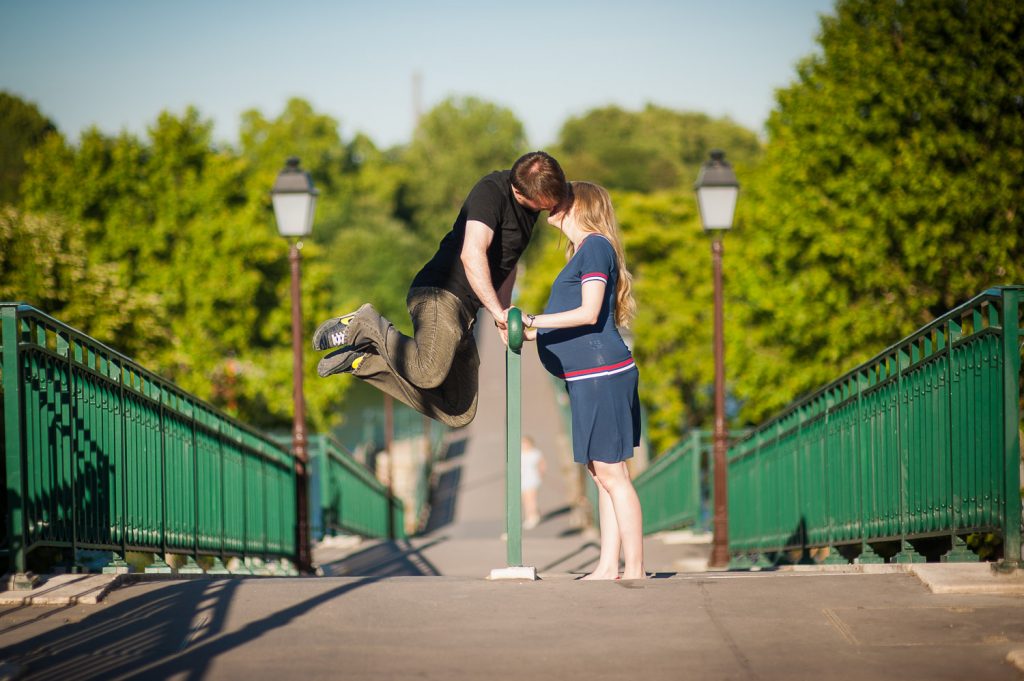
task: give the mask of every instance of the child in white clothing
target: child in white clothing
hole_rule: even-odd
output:
[[[523,436],[521,442],[521,485],[522,505],[525,518],[523,524],[523,529],[533,529],[539,524],[540,518],[538,504],[538,491],[546,466],[542,453],[536,447],[531,437]]]

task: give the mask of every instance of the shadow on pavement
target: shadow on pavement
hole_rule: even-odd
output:
[[[409,540],[385,541],[339,560],[320,566],[325,576],[370,576],[376,578],[404,576],[440,576],[441,574],[433,564],[422,555],[422,551],[447,541],[448,537],[442,536],[416,548]]]
[[[568,515],[572,510],[571,506],[567,505],[550,511],[542,515],[540,522],[542,524],[559,517]]]
[[[0,630],[0,636],[39,622],[54,616],[59,616],[74,608],[76,605],[70,604],[50,609],[45,609],[36,617],[10,625]],[[22,610],[30,608],[38,608],[38,606],[22,605],[17,607],[0,609],[0,614],[6,618]]]
[[[468,438],[462,437],[461,439],[455,440],[448,443],[446,447],[443,455],[440,460],[445,461],[449,461],[462,457],[466,450]]]
[[[179,674],[188,679],[202,678],[213,660],[223,653],[261,637],[269,631],[287,625],[296,617],[323,603],[376,580],[366,579],[350,582],[249,623],[237,631],[222,635],[229,608],[242,579],[235,578],[212,580],[206,579],[178,582],[159,588],[151,588],[131,597],[132,585],[122,590],[126,598],[91,615],[79,622],[68,624],[26,640],[0,648],[0,659],[19,666],[27,679],[63,681],[69,679],[130,678],[163,679]]]
[[[454,520],[455,508],[462,472],[462,466],[456,466],[441,474],[432,493],[431,510],[424,532],[428,534],[440,528],[451,524]]]
[[[592,549],[596,552],[594,556],[588,559],[573,569],[562,569],[567,572],[575,572],[593,564],[597,561],[600,548],[599,544],[591,541],[581,545],[569,553],[555,560],[539,569],[540,572],[549,572],[563,565],[569,561],[580,556],[585,553],[588,549]]]

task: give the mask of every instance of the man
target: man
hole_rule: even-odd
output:
[[[442,240],[434,257],[416,274],[406,299],[414,330],[413,339],[401,334],[368,303],[355,312],[322,322],[313,337],[314,350],[338,348],[324,357],[317,367],[321,377],[347,372],[431,417],[453,427],[461,427],[473,420],[477,407],[479,359],[472,330],[479,309],[484,306],[507,341],[506,319],[519,258],[528,244],[540,210],[552,210],[568,198],[568,187],[562,170],[554,158],[543,152],[531,152],[518,159],[510,170],[492,172],[480,180],[470,192],[450,232]]]

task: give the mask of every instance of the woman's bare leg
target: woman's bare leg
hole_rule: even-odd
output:
[[[588,469],[598,490],[598,506],[600,525],[600,555],[598,565],[593,572],[585,576],[582,580],[612,580],[618,577],[620,546],[620,534],[611,497],[594,473],[593,462],[588,464]]]
[[[630,479],[628,469],[625,462],[611,463],[591,462],[595,476],[600,481],[610,497],[619,532],[625,563],[622,579],[637,579],[645,577],[643,559],[642,512],[638,497]]]

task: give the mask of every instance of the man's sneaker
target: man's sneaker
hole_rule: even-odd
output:
[[[327,377],[334,374],[341,373],[353,373],[361,364],[365,359],[368,353],[360,351],[350,347],[343,347],[326,355],[318,364],[317,368],[318,374],[322,377]]]
[[[346,333],[348,326],[357,313],[353,312],[342,316],[329,319],[320,324],[314,333],[312,343],[314,350],[320,351],[346,346]]]

